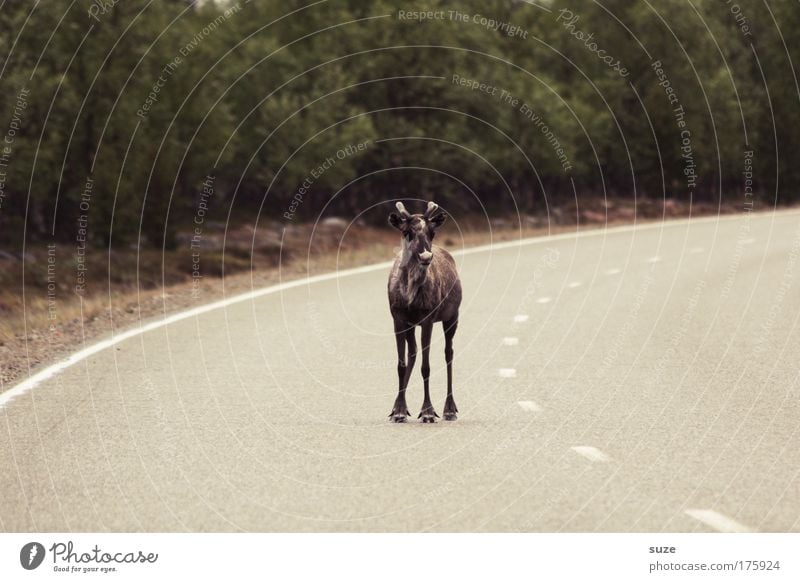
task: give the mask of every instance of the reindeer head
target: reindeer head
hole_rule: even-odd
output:
[[[399,213],[391,213],[389,219],[390,224],[401,232],[403,237],[403,266],[415,264],[424,269],[430,265],[433,259],[432,244],[436,230],[446,221],[446,214],[439,212],[439,206],[433,202],[428,203],[426,211],[422,214],[409,214],[402,202],[397,202],[396,207]]]

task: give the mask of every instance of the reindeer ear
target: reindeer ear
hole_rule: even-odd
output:
[[[430,218],[429,217],[429,221],[435,228],[439,228],[446,220],[447,216],[445,212],[440,212]]]
[[[404,220],[397,214],[393,212],[389,217],[389,222],[391,226],[401,231]]]

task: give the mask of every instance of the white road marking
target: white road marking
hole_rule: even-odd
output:
[[[703,252],[704,252],[705,249],[702,247],[694,247],[689,251],[691,255],[692,254],[699,254]]]
[[[619,274],[621,271],[621,270],[617,268],[613,268],[605,271],[605,274],[610,276],[613,275]]]
[[[15,398],[29,391],[51,377],[99,352],[114,346],[126,340],[185,319],[239,303],[293,288],[355,275],[373,272],[392,267],[394,260],[380,263],[314,276],[259,289],[171,315],[145,325],[130,329],[111,338],[94,344],[73,354],[66,359],[47,367],[11,388],[0,395],[0,410]],[[609,234],[618,234],[708,223],[718,223],[743,219],[738,213],[725,216],[716,216],[682,219],[558,234],[550,236],[529,238],[477,246],[452,252],[453,256],[461,257],[481,253],[521,247],[547,244],[557,241],[609,236]],[[760,216],[800,214],[792,211],[758,213]]]
[[[541,411],[541,407],[536,403],[532,401],[527,400],[525,401],[518,401],[518,405],[524,410],[532,412],[537,412]]]
[[[581,286],[582,284],[581,282],[577,281],[572,281],[574,282],[570,282],[567,286],[568,288],[573,289]]]
[[[536,303],[541,304],[545,304],[550,302],[553,300],[549,297],[542,297],[538,299],[537,298]]]
[[[690,509],[685,511],[686,514],[695,519],[718,531],[728,533],[745,533],[753,531],[746,526],[724,515],[712,510]]]
[[[501,378],[515,378],[517,374],[516,369],[510,368],[502,368],[498,370],[498,371]]]
[[[654,256],[647,259],[646,262],[651,264],[658,263],[662,261],[662,258],[658,256]]]
[[[741,244],[744,244],[748,245],[754,243],[756,239],[754,238],[749,238],[741,240]]]
[[[594,447],[588,446],[574,446],[570,448],[577,453],[594,462],[610,462],[610,457],[601,451]]]
[[[519,314],[515,316],[514,317],[514,322],[517,323],[522,323],[528,321],[529,317],[528,315],[523,314]]]
[[[516,337],[504,337],[502,341],[503,345],[508,346],[515,346],[519,344],[519,339]]]

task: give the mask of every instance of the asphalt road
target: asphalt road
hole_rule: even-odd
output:
[[[457,255],[465,294],[455,346],[455,398],[460,411],[458,422],[392,424],[387,420],[396,392],[395,349],[386,296],[387,267],[292,287],[193,316],[129,338],[83,359],[2,404],[0,412],[0,529],[7,531],[738,531],[800,531],[800,390],[797,371],[800,352],[800,213],[781,212],[717,220],[696,220],[565,236]],[[432,353],[432,396],[440,415],[445,396],[443,341],[437,326]],[[415,418],[423,396],[418,363],[407,395]]]

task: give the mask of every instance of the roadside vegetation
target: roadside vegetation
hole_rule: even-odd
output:
[[[722,212],[758,210],[795,204],[800,196],[800,106],[795,63],[800,62],[800,13],[796,2],[732,3],[715,0],[607,1],[577,0],[433,0],[410,7],[386,0],[262,0],[37,2],[8,0],[0,4],[0,45],[2,49],[0,116],[0,381],[7,383],[97,337],[156,315],[278,279],[389,259],[396,242],[384,224],[393,202],[435,199],[463,230],[448,230],[449,246],[632,221]]]

